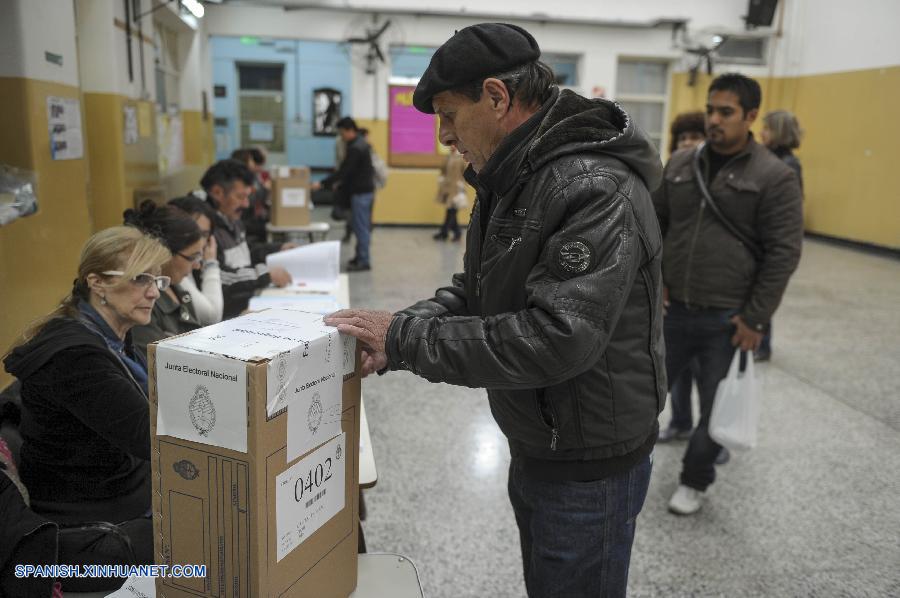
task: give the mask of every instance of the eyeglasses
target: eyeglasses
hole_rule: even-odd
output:
[[[146,289],[155,284],[158,290],[163,291],[169,287],[171,282],[171,278],[167,276],[157,276],[147,273],[142,273],[134,276],[130,281],[133,285]],[[121,271],[105,271],[101,274],[108,276],[123,276],[125,273]]]
[[[181,257],[187,261],[193,263],[198,263],[202,261],[203,257],[202,252],[198,252],[189,256],[179,252],[175,252],[175,254]]]

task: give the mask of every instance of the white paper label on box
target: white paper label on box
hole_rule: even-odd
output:
[[[157,348],[156,380],[158,400],[157,435],[174,437],[247,453],[247,401],[246,364],[240,361],[220,356],[214,356],[160,344]]]
[[[286,207],[297,207],[301,208],[306,206],[306,202],[307,190],[304,188],[286,188],[281,190],[281,206]]]
[[[320,320],[320,329],[308,337],[312,339],[289,351],[280,354],[267,365],[267,414],[271,416],[294,402],[300,401],[309,408],[314,399],[327,407],[337,404],[340,414],[343,357],[340,336],[336,329],[327,327]],[[315,431],[311,425],[310,430]]]
[[[278,178],[289,178],[291,174],[291,170],[289,166],[280,166],[277,171],[278,173]]]
[[[156,586],[154,577],[139,577],[132,574],[125,582],[120,589],[110,594],[106,595],[106,598],[147,598],[156,597]]]
[[[310,537],[323,525],[343,509],[345,504],[345,490],[346,434],[342,433],[276,477],[276,525],[277,561],[281,561],[284,557]]]

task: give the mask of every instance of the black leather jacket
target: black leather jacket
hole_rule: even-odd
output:
[[[588,100],[568,91],[556,92],[538,113],[508,136],[476,178],[470,168],[466,175],[479,191],[469,228],[463,273],[454,275],[451,286],[395,315],[389,327],[386,344],[390,368],[409,370],[431,381],[487,388],[492,412],[515,454],[550,460],[594,460],[623,455],[638,449],[654,432],[666,395],[662,331],[661,238],[649,191],[659,183],[662,170],[657,150],[617,105],[605,100]]]

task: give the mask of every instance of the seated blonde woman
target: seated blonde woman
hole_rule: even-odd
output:
[[[147,344],[166,338],[194,330],[200,327],[191,294],[181,286],[182,282],[191,277],[193,271],[200,269],[206,242],[196,221],[188,213],[173,205],[158,206],[148,199],[137,210],[129,209],[124,213],[125,223],[159,239],[170,250],[170,257],[161,267],[162,274],[168,277],[171,283],[161,294],[153,309],[150,322],[146,325],[134,327],[133,336],[136,351],[146,360]]]
[[[21,477],[30,494],[33,510],[63,525],[100,521],[115,523],[129,538],[138,563],[153,563],[149,411],[146,364],[132,346],[130,330],[135,326],[147,324],[160,293],[168,287],[170,278],[160,275],[161,267],[172,255],[162,243],[133,227],[114,227],[94,234],[85,244],[72,290],[57,309],[31,327],[4,360],[6,371],[20,380],[23,408],[22,422]],[[116,563],[101,540],[78,545],[60,544],[59,563]]]

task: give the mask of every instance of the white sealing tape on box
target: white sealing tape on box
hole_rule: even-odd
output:
[[[342,433],[276,477],[276,524],[277,562],[281,560],[316,532],[323,525],[343,509],[345,504],[345,491],[346,435]]]
[[[156,353],[157,360],[156,375],[158,400],[157,435],[174,437],[247,453],[247,403],[246,364],[240,361],[221,356],[214,356],[184,349],[179,349],[159,344]]]

